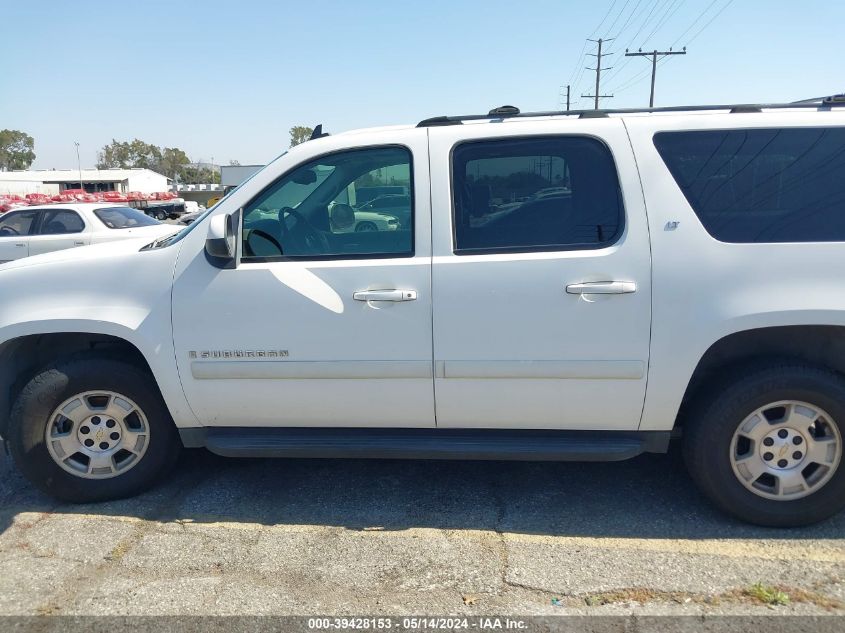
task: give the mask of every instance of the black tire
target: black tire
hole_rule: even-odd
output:
[[[101,501],[123,498],[137,494],[149,488],[175,464],[182,446],[177,430],[157,388],[148,372],[132,364],[102,356],[83,355],[58,363],[41,371],[29,381],[17,397],[11,413],[8,437],[12,456],[19,470],[40,490],[60,500],[77,503]],[[109,479],[87,479],[71,474],[58,465],[49,454],[45,434],[52,413],[61,403],[77,394],[99,389],[117,392],[133,400],[143,411],[149,427],[149,443],[140,461],[125,472]]]
[[[740,423],[757,409],[771,403],[786,400],[802,401],[820,407],[832,417],[841,437],[845,439],[845,377],[825,368],[788,361],[745,367],[712,386],[693,403],[683,429],[683,448],[686,465],[697,486],[722,510],[749,523],[772,527],[792,527],[810,525],[830,517],[845,507],[845,467],[841,460],[833,476],[816,491],[806,497],[790,500],[776,500],[759,496],[746,488],[733,472],[730,455],[732,438]]]
[[[356,224],[355,232],[374,232],[379,231],[375,223],[368,221],[363,221]]]
[[[158,221],[162,221],[166,220],[168,216],[165,212],[161,211],[156,211],[155,213],[155,217]]]

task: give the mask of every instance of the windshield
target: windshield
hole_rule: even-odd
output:
[[[109,229],[126,229],[144,226],[156,225],[160,222],[133,208],[127,207],[106,207],[93,211],[99,220]]]
[[[242,187],[269,166],[284,156],[287,152],[287,150],[274,159],[268,165],[254,173],[240,184],[229,191],[214,205],[207,209],[200,215],[193,222],[176,233],[161,240],[158,240],[145,248],[159,248],[168,246],[181,240],[200,224],[204,218],[224,200]]]

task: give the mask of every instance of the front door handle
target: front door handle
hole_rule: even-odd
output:
[[[85,244],[85,242],[83,241],[75,241],[74,244],[76,246],[84,246]]]
[[[414,290],[367,290],[365,291],[358,291],[353,293],[353,299],[357,301],[364,301],[368,302],[381,301],[393,302],[412,301],[417,299],[417,292]]]
[[[16,242],[15,247],[21,248],[26,247],[26,243],[17,243]]]
[[[570,284],[566,286],[566,292],[570,294],[624,294],[636,292],[636,283],[628,281],[608,281],[606,282],[590,282]]]

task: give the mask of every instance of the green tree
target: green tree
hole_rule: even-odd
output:
[[[199,165],[189,165],[183,167],[180,174],[181,183],[185,184],[220,183],[220,174],[219,170]]]
[[[305,126],[295,126],[290,129],[290,147],[293,147],[310,139],[310,137],[313,132],[313,128]]]
[[[156,170],[161,169],[162,151],[159,147],[136,139],[130,142],[120,142],[113,139],[111,144],[104,146],[98,154],[97,167],[101,169],[114,168],[144,168]]]
[[[163,148],[161,151],[161,159],[157,171],[169,177],[179,176],[182,181],[182,173],[185,167],[190,161],[186,153],[182,150],[178,148]]]
[[[101,169],[114,168],[146,168],[175,179],[184,184],[220,183],[220,170],[198,164],[192,164],[185,152],[177,147],[160,147],[135,139],[131,142],[114,140],[98,152],[97,167]]]
[[[23,132],[15,130],[4,129],[0,131],[0,171],[4,171],[18,169],[29,169],[36,156],[34,152],[34,141],[33,137]]]

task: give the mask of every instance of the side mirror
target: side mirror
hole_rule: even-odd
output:
[[[210,219],[205,247],[206,257],[211,264],[219,268],[231,269],[237,267],[237,242],[241,210],[228,214],[218,214]]]
[[[315,183],[317,180],[317,175],[313,169],[304,169],[296,172],[292,177],[293,182],[297,184],[304,185],[309,185]]]

